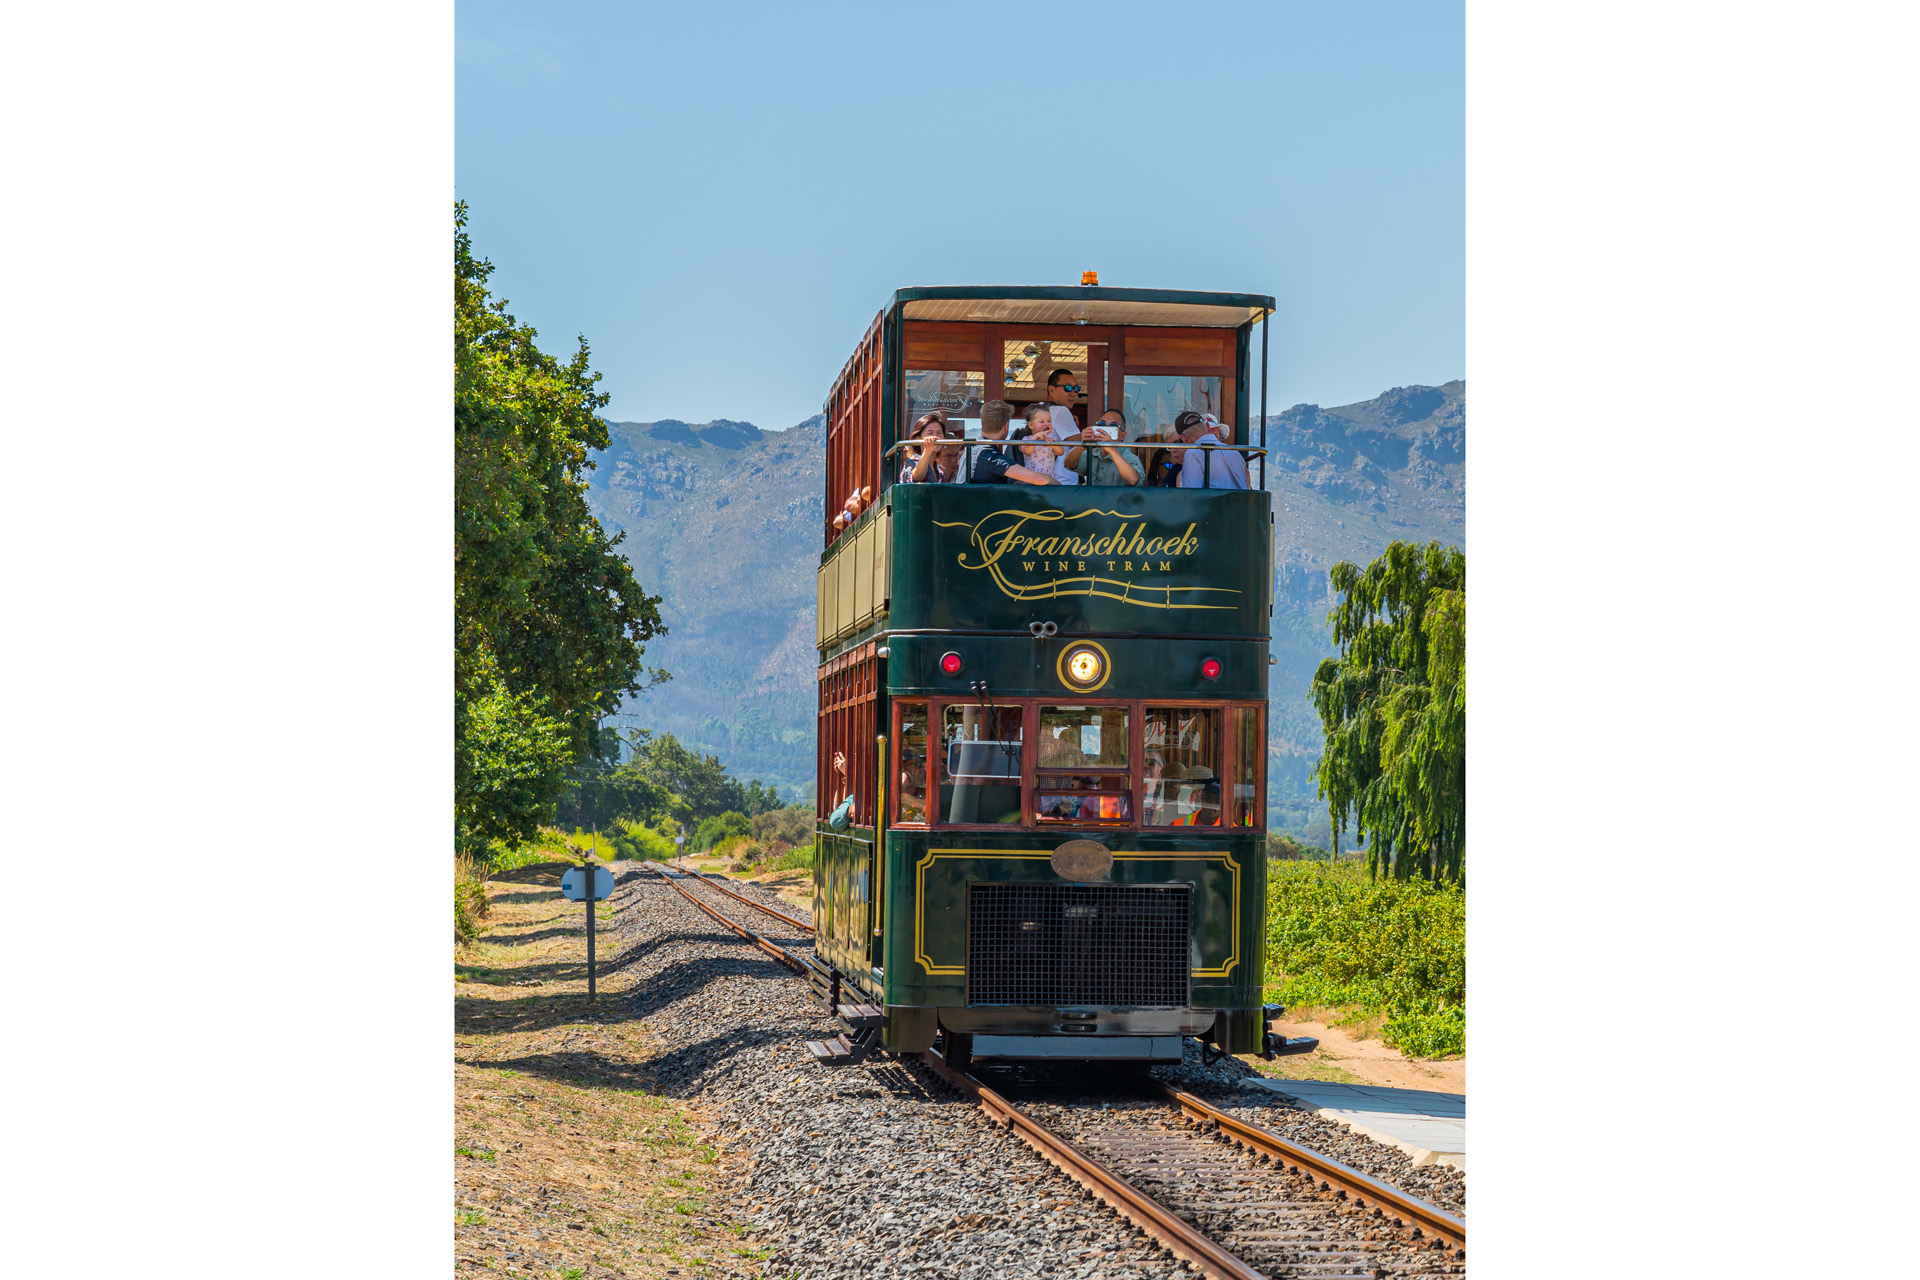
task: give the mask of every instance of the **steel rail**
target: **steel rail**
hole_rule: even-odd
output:
[[[814,927],[780,911],[748,898],[730,889],[708,874],[693,869],[692,874],[699,877],[699,881],[747,905],[774,917],[809,934],[815,933]]]
[[[753,933],[728,917],[701,902],[677,883],[671,874],[649,863],[668,885],[694,906],[752,943],[771,957],[797,972],[804,974],[807,970],[806,963],[786,949],[759,935]]]
[[[1152,1197],[1111,1172],[1063,1138],[1027,1116],[1003,1096],[966,1073],[951,1067],[937,1049],[918,1055],[942,1079],[970,1097],[1002,1125],[1175,1256],[1194,1265],[1210,1280],[1262,1280],[1262,1274],[1192,1227]],[[1244,1122],[1195,1096],[1155,1080],[1163,1096],[1182,1113],[1284,1164],[1321,1180],[1356,1203],[1399,1216],[1406,1223],[1463,1251],[1466,1243],[1464,1219],[1316,1151],[1298,1145],[1262,1127]],[[804,976],[807,965],[791,952],[754,933],[691,895],[663,868],[649,864],[681,897],[785,965]]]
[[[969,1096],[1001,1124],[1027,1142],[1037,1152],[1179,1258],[1191,1264],[1211,1280],[1262,1280],[1262,1274],[1177,1217],[1173,1212],[1142,1191],[1107,1170],[1064,1139],[1025,1115],[1000,1094],[947,1064],[937,1050],[928,1050],[920,1056],[940,1077]]]
[[[1309,1148],[1302,1147],[1269,1130],[1241,1120],[1195,1096],[1155,1080],[1163,1095],[1189,1117],[1214,1125],[1222,1133],[1281,1162],[1320,1179],[1358,1203],[1400,1216],[1406,1223],[1463,1250],[1466,1244],[1464,1219]]]

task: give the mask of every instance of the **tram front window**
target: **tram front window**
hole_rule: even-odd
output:
[[[1129,768],[1129,716],[1126,708],[1115,706],[1041,706],[1038,750],[1036,816],[1040,822],[1132,822],[1131,774]]]
[[[971,438],[979,438],[982,406],[985,399],[985,372],[979,371],[913,370],[904,370],[905,408],[902,429],[907,429],[925,413],[936,410],[943,412],[953,432]]]
[[[1229,823],[1234,826],[1251,827],[1261,825],[1259,817],[1261,797],[1257,793],[1257,765],[1264,747],[1259,731],[1257,710],[1249,706],[1233,709],[1235,742],[1235,764]]]
[[[1217,708],[1149,707],[1144,710],[1142,823],[1149,826],[1217,826],[1221,823],[1220,720]]]
[[[949,705],[943,709],[940,801],[942,822],[964,824],[1019,824],[1022,819],[1021,792],[1022,766],[1022,714],[1019,708],[992,708],[976,705]]]
[[[898,823],[923,824],[927,822],[928,740],[927,703],[901,703],[900,716],[900,773],[898,779]]]

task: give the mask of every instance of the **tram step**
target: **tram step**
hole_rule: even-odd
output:
[[[859,1030],[884,1026],[885,1016],[881,1009],[865,1004],[840,1004],[836,1011],[839,1019],[852,1030]]]
[[[807,1051],[822,1065],[832,1066],[852,1063],[853,1049],[842,1035],[829,1041],[810,1041],[806,1043]]]
[[[856,1029],[851,1035],[843,1034],[826,1041],[810,1041],[805,1045],[808,1051],[820,1065],[833,1067],[857,1065],[873,1053],[880,1043],[880,1029],[878,1022],[872,1026]]]

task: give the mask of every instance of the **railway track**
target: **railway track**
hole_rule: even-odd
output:
[[[1040,1087],[1018,1104],[970,1073],[953,1068],[937,1050],[919,1055],[938,1080],[974,1101],[996,1121],[1174,1255],[1214,1280],[1256,1280],[1260,1277],[1314,1277],[1318,1280],[1376,1280],[1381,1277],[1447,1277],[1465,1275],[1465,1220],[1417,1197],[1154,1079],[1137,1080],[1132,1094],[1097,1098]],[[811,935],[812,927],[696,873],[676,875],[653,868],[691,904],[804,977],[807,960],[746,927],[687,891],[680,881],[688,878]]]

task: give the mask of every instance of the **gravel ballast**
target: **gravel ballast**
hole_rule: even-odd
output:
[[[629,1000],[664,1051],[642,1065],[637,1082],[651,1092],[698,1099],[721,1118],[716,1140],[748,1155],[752,1170],[737,1191],[731,1211],[755,1228],[744,1244],[764,1248],[767,1275],[809,1278],[897,1275],[1172,1277],[1189,1274],[1157,1245],[996,1125],[972,1102],[937,1093],[925,1067],[878,1057],[854,1068],[822,1069],[804,1051],[804,1040],[827,1038],[836,1030],[789,971],[744,945],[647,871],[633,884],[616,921],[617,951],[638,985]],[[802,951],[808,939],[732,902],[734,916],[774,941]],[[703,898],[725,913],[723,895]]]
[[[794,975],[688,904],[650,869],[623,875],[618,912],[607,950],[634,980],[626,1014],[641,1020],[661,1051],[641,1065],[635,1083],[653,1093],[698,1100],[720,1125],[713,1139],[745,1156],[749,1171],[734,1190],[730,1213],[753,1228],[745,1241],[771,1276],[925,1275],[1163,1277],[1192,1274],[1151,1240],[993,1122],[977,1106],[942,1089],[924,1064],[878,1057],[852,1068],[823,1069],[804,1051],[805,1040],[830,1038],[837,1030]],[[1236,1060],[1204,1066],[1190,1043],[1186,1063],[1155,1074],[1245,1118],[1458,1212],[1464,1211],[1464,1176],[1445,1167],[1414,1168],[1407,1156],[1247,1083],[1248,1069]],[[811,937],[689,880],[688,893],[774,941],[804,954]],[[805,921],[808,911],[748,882],[727,879],[727,887]]]

